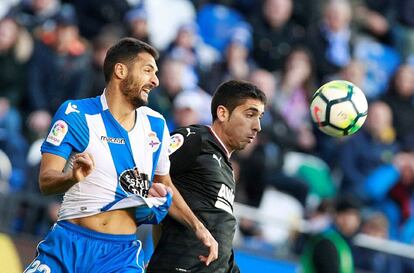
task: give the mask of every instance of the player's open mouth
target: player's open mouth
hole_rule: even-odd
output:
[[[251,143],[255,138],[255,136],[249,136],[248,139],[249,139],[249,143]]]

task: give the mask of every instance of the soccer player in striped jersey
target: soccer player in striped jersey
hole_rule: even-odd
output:
[[[168,155],[169,141],[170,136],[164,118],[158,113],[146,107],[150,91],[160,84],[156,75],[158,53],[153,47],[136,39],[124,38],[108,50],[104,64],[106,87],[102,95],[97,97],[64,102],[55,114],[50,132],[41,147],[42,157],[39,178],[40,190],[45,194],[64,194],[58,220],[44,240],[37,247],[38,255],[24,272],[144,272],[142,245],[135,235],[138,225],[147,223],[151,224],[160,222],[167,213],[174,194],[174,202],[170,209],[170,215],[193,230],[198,238],[211,250],[204,260],[209,262],[217,258],[217,243],[206,228],[193,214],[172,183],[169,174],[170,163]]]

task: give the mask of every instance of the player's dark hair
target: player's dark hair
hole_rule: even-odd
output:
[[[159,55],[158,51],[150,45],[137,39],[128,37],[121,39],[108,50],[104,62],[103,68],[106,84],[110,81],[113,73],[115,64],[118,63],[123,63],[127,65],[136,58],[139,53],[144,52],[151,54],[156,61],[158,59]]]
[[[254,99],[259,100],[265,104],[266,104],[266,97],[263,91],[253,84],[249,82],[237,80],[231,80],[221,84],[217,89],[214,94],[211,104],[211,109],[212,119],[214,122],[217,118],[217,108],[221,105],[227,108],[231,114],[234,109],[238,106],[243,104],[245,100],[250,99]]]

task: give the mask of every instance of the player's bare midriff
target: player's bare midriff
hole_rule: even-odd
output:
[[[69,221],[80,226],[99,232],[103,233],[112,234],[119,234],[117,235],[126,234],[133,234],[136,232],[137,226],[134,219],[134,209],[129,209],[117,210],[109,211],[86,217],[71,219],[67,221]]]

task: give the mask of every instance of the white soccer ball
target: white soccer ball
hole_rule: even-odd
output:
[[[353,134],[358,131],[366,120],[368,109],[368,102],[362,90],[352,83],[344,80],[335,80],[327,83],[320,87],[314,94],[311,100],[310,109],[312,119],[316,126],[323,132],[331,136],[340,137]]]

